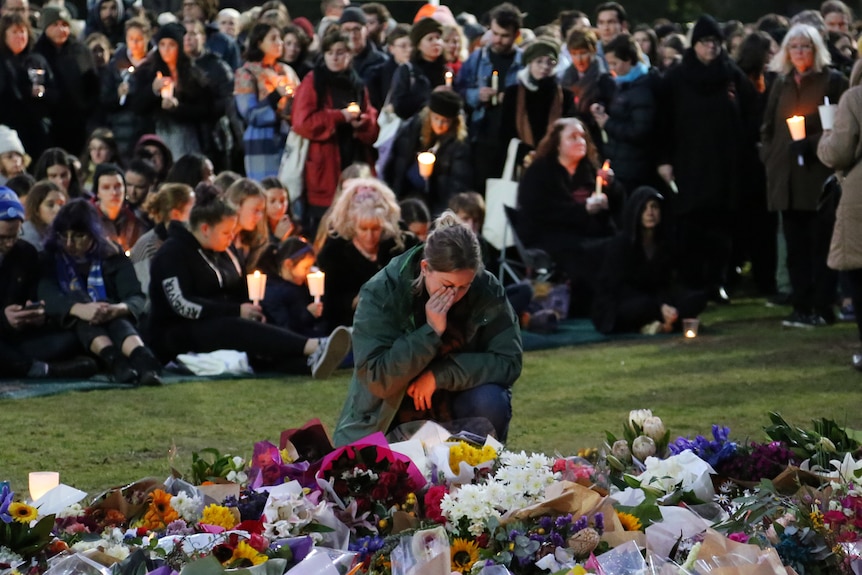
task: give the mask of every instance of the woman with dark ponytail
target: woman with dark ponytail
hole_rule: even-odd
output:
[[[457,428],[493,434],[505,442],[511,417],[511,387],[520,375],[522,364],[522,345],[517,319],[499,282],[483,268],[479,242],[474,233],[450,211],[446,211],[437,220],[425,243],[395,258],[362,288],[354,321],[353,335],[355,368],[347,399],[335,433],[335,444],[343,445],[378,431],[386,433],[400,424],[415,420],[458,421]]]

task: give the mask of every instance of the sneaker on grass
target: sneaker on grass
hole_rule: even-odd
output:
[[[806,314],[796,311],[794,311],[782,321],[782,327],[807,328],[812,328],[823,325],[826,325],[824,320],[818,316],[811,314]]]
[[[352,342],[350,329],[344,326],[337,326],[328,337],[320,338],[318,347],[308,358],[308,364],[311,369],[312,377],[316,379],[325,379],[332,375],[350,351]]]

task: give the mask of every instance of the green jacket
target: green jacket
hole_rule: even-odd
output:
[[[451,353],[441,353],[441,338],[424,321],[418,326],[414,315],[415,297],[411,289],[424,253],[420,245],[393,260],[362,287],[354,321],[353,344],[355,367],[346,402],[334,435],[335,445],[345,445],[378,431],[387,431],[400,406],[408,386],[424,370],[429,369],[434,373],[438,388],[457,392],[487,383],[511,386],[521,373],[523,348],[517,319],[499,282],[487,270],[478,274],[463,299],[453,307],[466,306],[468,316],[463,347]]]

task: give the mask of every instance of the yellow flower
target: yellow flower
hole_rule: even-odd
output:
[[[472,565],[479,560],[479,548],[475,541],[457,538],[452,542],[451,549],[451,568],[453,572],[459,572],[463,574],[470,573]]]
[[[587,575],[588,572],[587,572],[583,566],[577,565],[569,571],[566,575]]]
[[[497,453],[495,449],[489,445],[487,445],[480,449],[476,448],[462,441],[457,444],[450,447],[449,463],[453,473],[458,473],[460,469],[460,462],[465,462],[469,465],[474,467],[482,463],[493,460],[497,457]]]
[[[157,489],[152,492],[149,507],[145,514],[140,525],[150,530],[158,530],[162,529],[175,520],[179,518],[178,512],[174,510],[170,503],[172,495],[160,489]]]
[[[635,516],[631,514],[623,512],[617,511],[617,516],[625,531],[639,531],[642,529],[642,525],[639,519]]]
[[[215,504],[211,504],[205,507],[200,523],[222,527],[227,530],[232,529],[238,523],[231,509]]]
[[[9,505],[8,512],[18,523],[29,523],[37,519],[38,513],[37,509],[24,503],[14,502]]]
[[[240,561],[244,559],[249,561],[254,565],[258,565],[267,561],[268,557],[266,555],[259,552],[248,544],[246,541],[241,541],[234,550],[230,562]],[[214,507],[214,505],[210,505],[209,507]]]
[[[813,529],[819,529],[823,528],[824,524],[824,515],[818,509],[814,509],[809,515],[812,525]]]

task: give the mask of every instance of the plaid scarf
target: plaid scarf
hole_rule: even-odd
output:
[[[107,301],[107,297],[104,280],[102,273],[102,263],[101,258],[97,257],[91,260],[89,270],[86,281],[78,274],[75,261],[61,250],[56,259],[57,269],[57,275],[61,290],[66,294],[72,294],[85,293],[91,302]]]

